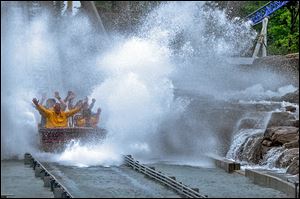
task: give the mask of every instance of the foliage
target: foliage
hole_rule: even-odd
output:
[[[286,54],[290,53],[299,52],[299,14],[295,17],[299,9],[299,3],[295,3],[292,5],[286,6],[278,10],[271,15],[269,20],[267,33],[268,39],[267,43],[268,47],[267,48],[268,54],[272,55],[281,54]],[[253,12],[267,3],[267,1],[253,1],[248,3],[248,5],[243,8],[243,13],[247,13],[249,14]],[[259,33],[261,30],[261,24],[254,27]],[[292,21],[292,15],[295,19]]]

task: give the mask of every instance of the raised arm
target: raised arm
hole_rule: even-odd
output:
[[[51,114],[51,111],[50,111],[41,105],[40,105],[38,100],[35,98],[32,100],[33,103],[36,107],[38,111],[42,114],[47,115]]]
[[[73,99],[69,99],[68,104],[68,109],[70,110],[74,108],[75,107],[73,103]]]
[[[35,98],[34,97],[32,101],[36,108],[39,104],[39,100],[38,100]]]
[[[78,108],[75,108],[71,110],[66,112],[67,117],[69,117],[75,114],[81,110],[81,107],[76,107]]]
[[[82,103],[80,104],[73,109],[69,111],[66,112],[67,117],[69,117],[75,114],[80,111],[82,107]]]
[[[70,110],[74,108],[75,108],[74,103],[73,105],[74,101],[75,96],[76,97],[74,93],[72,91],[68,91],[71,92],[70,96],[68,98],[68,109]],[[69,96],[69,93],[68,94]]]
[[[101,110],[101,108],[98,108],[97,111],[96,115],[99,116],[100,116]]]
[[[93,97],[92,102],[89,107],[89,108],[91,111],[94,105],[96,100],[95,100]]]
[[[65,110],[67,106],[66,104],[61,98],[59,94],[60,93],[56,91],[55,93],[55,97],[57,98],[61,105],[62,110]]]
[[[96,119],[99,120],[101,111],[101,108],[99,108],[98,107],[97,112],[95,115]]]
[[[83,105],[83,100],[79,100],[79,102],[78,100],[74,107],[75,108],[79,106]]]
[[[97,112],[92,118],[92,126],[95,128],[97,128],[97,124],[99,123],[100,119],[101,108],[98,108]]]
[[[66,103],[70,100],[74,98],[75,98],[75,93],[71,92],[73,91],[68,91],[66,98],[64,100],[65,104]]]

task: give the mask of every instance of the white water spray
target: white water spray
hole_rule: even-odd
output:
[[[32,16],[29,16],[23,2],[1,2],[1,112],[1,158],[3,159],[15,157],[22,158],[25,152],[36,152],[38,143],[37,130],[37,125],[40,120],[40,116],[32,105],[31,99],[35,97],[40,99],[42,93],[46,93],[48,97],[53,97],[54,91],[60,91],[63,97],[68,90],[73,90],[77,93],[79,97],[86,95],[91,86],[91,82],[98,82],[93,77],[92,67],[96,61],[92,53],[86,51],[98,43],[101,46],[97,36],[95,36],[86,17],[82,16],[73,17],[73,20],[62,18],[59,24],[53,24],[54,18],[46,12]],[[70,35],[68,31],[73,31]]]
[[[0,122],[6,126],[1,127],[2,151],[8,158],[13,154],[23,156],[24,151],[33,151],[29,147],[35,138],[36,124],[39,119],[39,115],[31,106],[31,99],[43,91],[47,91],[49,98],[56,89],[63,93],[69,90],[73,90],[81,97],[88,95],[97,99],[95,107],[102,107],[100,127],[106,128],[109,133],[103,144],[91,145],[73,144],[63,153],[59,155],[51,155],[51,159],[67,165],[87,166],[92,165],[109,165],[120,164],[122,154],[130,153],[139,157],[149,158],[157,156],[161,153],[160,149],[166,147],[159,130],[162,123],[172,118],[179,118],[189,104],[189,100],[174,99],[174,88],[178,88],[190,90],[217,98],[230,90],[236,93],[262,81],[264,87],[276,87],[280,79],[275,75],[260,71],[259,75],[250,73],[247,78],[233,66],[229,66],[226,62],[226,57],[232,56],[249,47],[255,35],[248,25],[228,20],[224,12],[206,7],[203,2],[166,2],[149,14],[138,31],[127,38],[114,37],[108,48],[102,48],[101,38],[94,33],[87,19],[81,16],[64,20],[54,32],[47,17],[36,18],[22,26],[23,15],[10,18],[14,22],[19,22],[18,26],[8,23],[9,27],[5,33],[5,44],[1,43],[1,48],[8,48],[7,53],[2,54],[6,59],[1,65],[1,70],[5,77],[2,81],[1,98],[2,115],[8,115]],[[192,125],[199,126],[199,132],[169,132],[175,149],[185,156],[201,154],[215,149],[216,141],[211,129],[215,122],[204,124],[191,121]],[[263,81],[266,75],[272,75],[277,82]],[[23,107],[20,98],[23,93],[27,94],[25,100],[27,104]],[[35,117],[24,120],[20,115],[30,115]],[[22,124],[28,124],[30,130],[23,128]],[[186,143],[182,144],[183,138],[188,138]],[[201,117],[206,118],[205,114],[201,112]],[[16,76],[21,79],[14,82]],[[16,107],[16,111],[12,111],[12,107]],[[183,145],[189,147],[182,150]],[[24,77],[23,71],[27,72]],[[172,123],[173,129],[176,124]],[[20,121],[20,125],[15,121]],[[25,56],[16,56],[21,54]]]
[[[109,134],[106,143],[114,144],[117,148],[117,154],[131,154],[136,157],[146,159],[160,157],[162,152],[160,150],[166,147],[159,130],[162,123],[169,118],[173,118],[182,113],[188,104],[174,99],[172,77],[180,75],[180,81],[186,81],[185,70],[192,70],[196,66],[190,65],[183,69],[181,59],[190,63],[188,59],[192,56],[199,56],[204,57],[208,54],[215,54],[223,57],[228,55],[228,48],[239,45],[223,35],[215,35],[213,41],[208,34],[209,19],[218,22],[217,26],[228,32],[234,33],[234,28],[225,26],[227,22],[233,26],[242,30],[239,35],[235,33],[235,37],[242,37],[249,33],[249,27],[236,25],[227,20],[223,12],[219,11],[212,15],[213,10],[204,10],[202,2],[174,3],[163,4],[147,16],[143,25],[137,34],[123,40],[119,39],[117,43],[113,43],[110,50],[98,57],[97,71],[104,76],[104,81],[99,85],[95,87],[90,97],[98,99],[95,106],[102,106],[102,116],[101,125],[108,130]],[[216,143],[210,134],[203,139],[196,138],[187,150],[200,153],[213,149]],[[184,44],[178,48],[171,44],[184,32],[182,37]],[[173,143],[178,143],[181,149],[181,135],[173,134]],[[233,54],[245,47],[239,46]],[[73,150],[71,147],[63,155]],[[186,155],[196,155],[181,151]],[[199,150],[190,149],[201,146]],[[182,159],[182,155],[178,154],[178,159]],[[205,49],[198,48],[203,45]],[[209,56],[204,59],[209,61]],[[100,150],[97,146],[94,150]],[[203,35],[200,39],[198,35]]]

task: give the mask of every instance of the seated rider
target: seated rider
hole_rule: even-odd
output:
[[[56,102],[55,99],[51,98],[47,99],[45,107],[47,109],[53,109],[53,105],[54,106]],[[40,127],[45,127],[46,123],[46,118],[44,114],[42,114],[44,113],[38,110],[40,112],[41,116],[41,120]],[[44,104],[40,103],[38,104],[42,105]]]
[[[46,118],[46,122],[45,127],[48,128],[64,127],[68,127],[68,117],[69,117],[80,111],[82,107],[82,103],[80,106],[69,111],[62,111],[61,108],[60,103],[55,103],[55,106],[54,104],[53,109],[48,109],[38,103],[39,101],[35,98],[32,100],[34,104],[41,114],[42,113]]]
[[[83,111],[82,115],[78,115],[76,118],[76,126],[81,127],[88,127],[97,128],[97,124],[99,123],[101,110],[99,107],[96,114],[92,114],[91,110],[89,109]]]
[[[96,128],[98,123],[99,123],[100,120],[101,108],[98,108],[96,113],[94,114],[92,114],[91,119],[91,126],[94,128]]]

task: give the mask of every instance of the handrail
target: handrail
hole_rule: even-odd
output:
[[[205,195],[200,194],[198,189],[193,189],[182,183],[177,181],[175,177],[170,177],[158,171],[157,171],[153,168],[144,165],[139,163],[139,161],[134,160],[131,155],[125,155],[124,158],[125,162],[135,170],[137,170],[142,173],[154,179],[171,188],[181,194],[189,198],[207,198],[207,196]]]
[[[40,173],[44,172],[45,176],[51,176],[52,180],[50,181],[51,185],[51,190],[54,191],[53,189],[57,187],[61,187],[63,190],[62,194],[61,195],[62,198],[74,198],[71,194],[67,189],[66,187],[61,184],[63,183],[61,183],[56,179],[54,175],[49,172],[45,167],[46,166],[43,166],[41,162],[35,158],[30,154],[29,153],[25,153],[24,158],[25,163],[29,161],[30,161],[31,165],[32,165],[34,170],[35,170],[37,166],[41,167],[42,168],[40,172]]]

